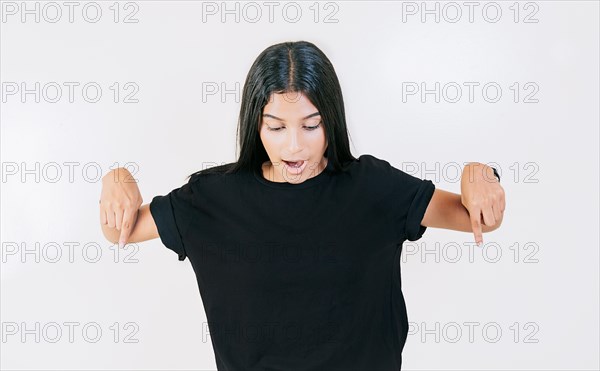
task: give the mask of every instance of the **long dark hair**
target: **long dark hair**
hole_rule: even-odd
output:
[[[325,156],[328,160],[328,168],[335,172],[344,170],[348,162],[356,160],[351,153],[349,145],[349,134],[347,129],[343,99],[340,85],[333,66],[324,53],[315,44],[305,41],[279,43],[268,47],[259,55],[250,68],[244,85],[236,138],[239,142],[240,150],[238,161],[201,170],[189,175],[188,178],[197,175],[213,173],[232,173],[242,170],[252,171],[259,169],[269,158],[260,138],[259,129],[263,110],[273,93],[304,94],[319,111],[323,121],[328,145]]]

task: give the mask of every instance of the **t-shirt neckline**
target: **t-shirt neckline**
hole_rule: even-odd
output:
[[[298,184],[286,182],[277,182],[271,181],[263,177],[262,168],[255,169],[254,173],[254,177],[261,183],[268,186],[275,188],[284,189],[301,189],[313,186],[322,183],[325,178],[329,177],[329,173],[333,168],[331,161],[328,161],[326,168],[318,174],[308,179],[303,182]]]

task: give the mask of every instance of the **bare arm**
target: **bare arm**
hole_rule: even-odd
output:
[[[472,232],[478,245],[483,243],[482,233],[493,231],[501,225],[506,204],[504,190],[495,176],[492,168],[484,164],[474,162],[466,165],[463,171],[461,179],[461,194],[456,194],[436,189],[423,218],[421,225],[467,232]]]
[[[436,188],[422,220],[421,224],[428,227],[448,229],[465,232],[473,232],[470,216],[467,210],[463,205],[461,201],[461,195],[453,193]],[[482,220],[482,232],[484,233],[492,231],[498,228],[502,222],[502,215],[499,220],[496,220],[496,224],[492,226],[483,225]]]
[[[124,243],[141,242],[159,237],[155,223],[149,209],[149,204],[141,206],[142,200],[136,181],[128,170],[124,168],[118,168],[108,173],[102,180],[102,189],[100,203],[100,220],[102,231],[106,239],[113,243],[119,243],[121,247]]]
[[[149,204],[143,204],[137,212],[137,220],[131,231],[131,233],[125,243],[132,243],[141,242],[157,238],[159,237],[156,225],[149,209]],[[121,231],[115,228],[109,228],[106,224],[102,224],[102,230],[106,239],[113,243],[118,243]]]

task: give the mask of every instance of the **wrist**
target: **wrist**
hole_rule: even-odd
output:
[[[500,178],[499,174],[496,169],[497,168],[492,167],[491,168],[493,172],[494,177],[496,178],[498,182],[500,182]]]
[[[477,162],[471,162],[466,164],[463,170],[463,179],[467,179],[472,182],[474,179],[482,177],[484,179],[491,182],[496,181],[500,182],[500,176],[495,168],[485,164]]]
[[[488,165],[483,165],[484,167],[484,178],[488,181],[493,182],[495,181],[500,182],[500,177],[496,169],[495,168]]]

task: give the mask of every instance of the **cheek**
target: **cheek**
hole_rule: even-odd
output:
[[[271,154],[276,147],[276,142],[273,137],[267,134],[269,133],[262,133],[261,131],[261,136],[262,143],[265,149],[268,154]]]
[[[315,147],[324,148],[326,145],[326,139],[325,134],[323,131],[317,135],[312,142],[312,143]]]

